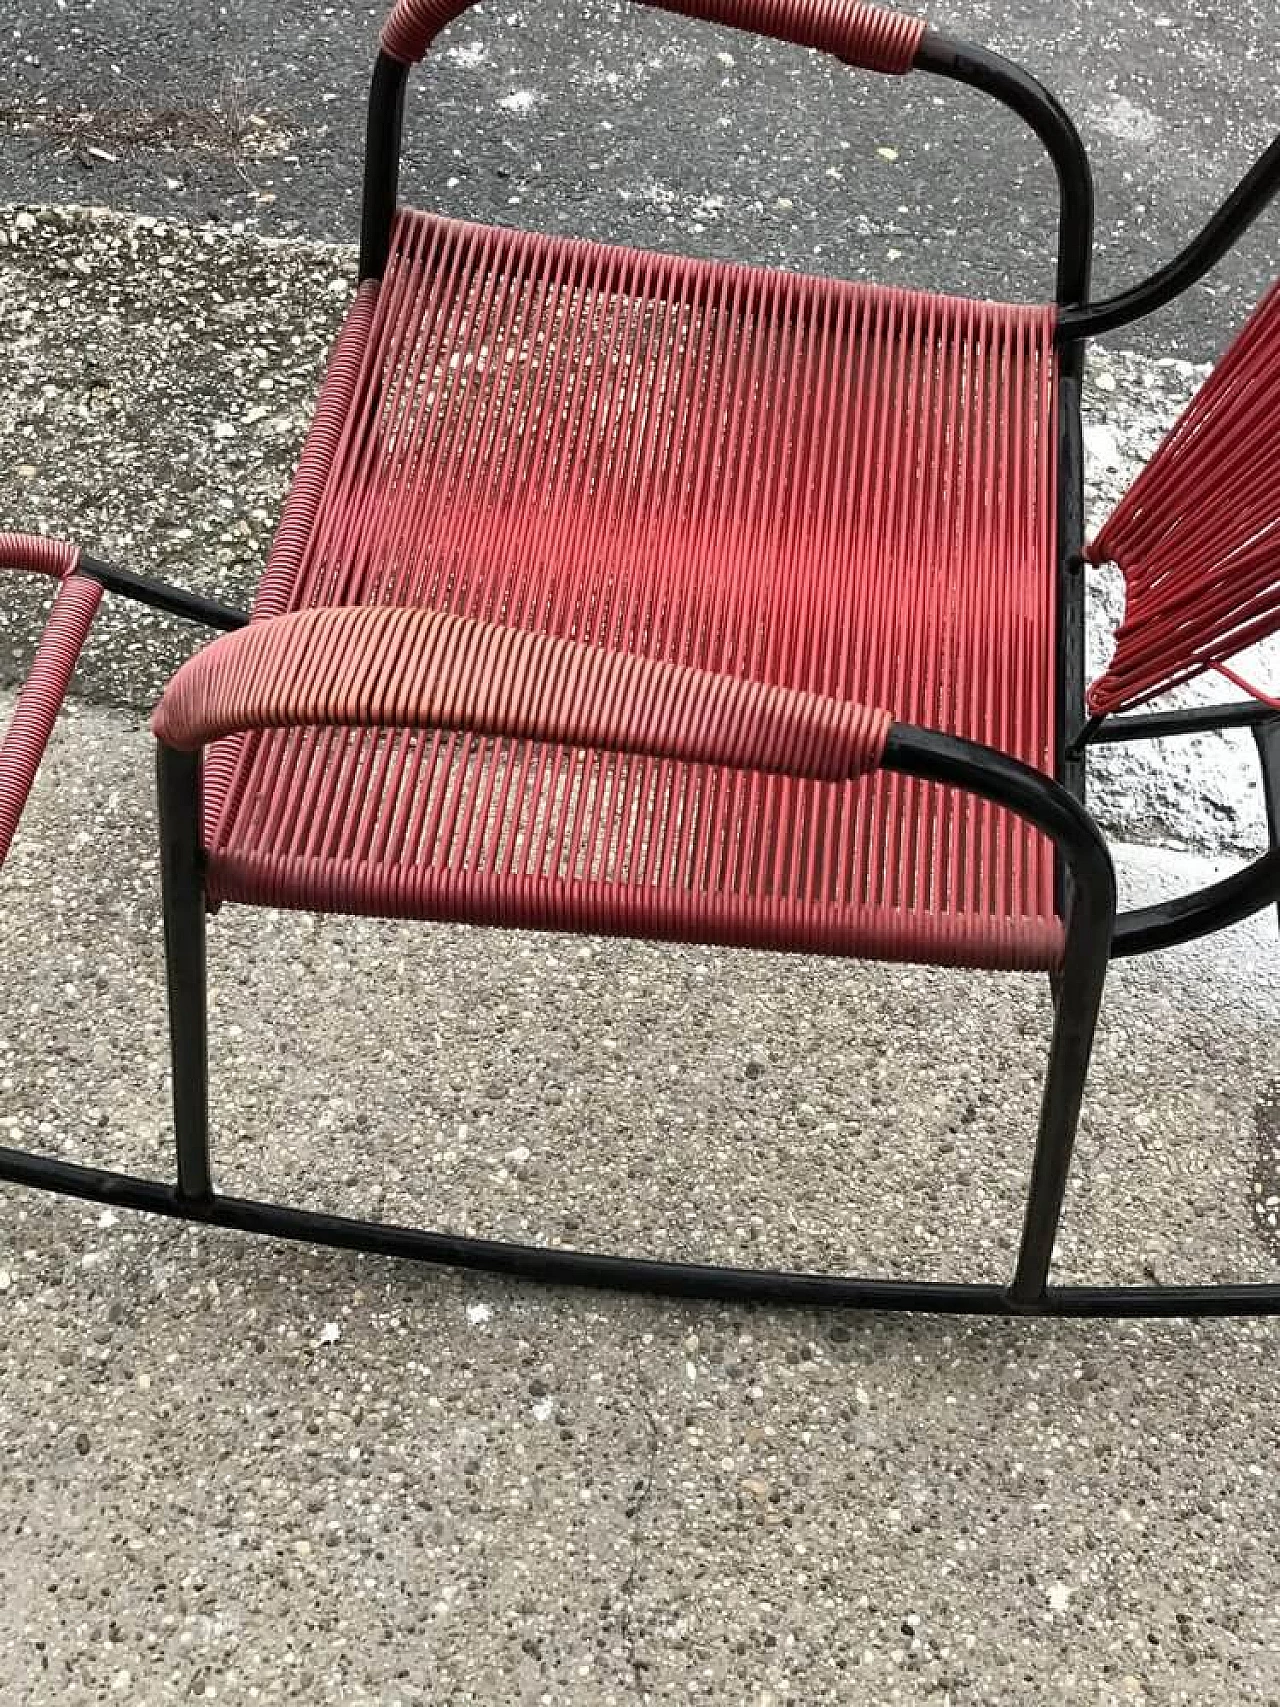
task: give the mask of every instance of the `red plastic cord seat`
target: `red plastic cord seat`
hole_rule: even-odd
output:
[[[1053,310],[969,302],[484,228],[401,212],[385,279],[363,285],[335,349],[308,442],[254,608],[255,622],[317,606],[417,606],[810,692],[988,742],[1046,772],[1054,769],[1055,631]],[[954,791],[879,773],[839,783],[537,742],[513,735],[347,727],[261,730],[215,744],[204,767],[209,899],[1008,967],[1052,967],[1062,951],[1051,845],[1011,814]]]

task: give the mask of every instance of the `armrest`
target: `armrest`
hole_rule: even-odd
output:
[[[63,580],[75,573],[80,559],[80,548],[69,541],[47,536],[0,531],[0,568],[45,575]]]
[[[641,0],[661,9],[830,52],[849,64],[889,74],[904,74],[912,68],[925,28],[923,22],[864,0]],[[439,32],[470,6],[473,0],[397,0],[381,34],[381,46],[388,55],[406,65],[420,61]]]
[[[71,542],[33,535],[0,532],[0,567],[49,576],[59,581],[55,598],[34,658],[18,697],[8,728],[0,736],[0,868],[4,864],[73,673],[101,599],[102,586],[78,572],[80,549]]]
[[[216,641],[185,664],[170,681],[152,718],[152,730],[164,745],[189,752],[234,733],[285,727],[443,728],[828,780],[842,780],[877,768],[892,724],[888,713],[799,690],[778,687],[476,620],[415,609],[354,607],[309,610],[255,623]]]

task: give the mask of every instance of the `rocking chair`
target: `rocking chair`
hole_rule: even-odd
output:
[[[1056,302],[1039,307],[973,301],[484,227],[396,206],[406,78],[466,0],[398,0],[381,37],[370,102],[359,287],[341,328],[251,614],[127,573],[56,540],[0,534],[0,564],[57,578],[55,604],[0,754],[0,862],[6,851],[104,588],[227,631],[177,670],[155,712],[176,1137],[174,1184],[0,1148],[0,1179],[204,1223],[539,1278],[711,1297],[1012,1314],[1178,1314],[1280,1311],[1280,1285],[1098,1287],[1050,1285],[1050,1264],[1108,961],[1217,931],[1280,899],[1280,707],[1263,696],[1213,707],[1134,710],[1280,628],[1280,286],[1271,290],[1117,512],[1085,549],[1079,388],[1086,340],[1160,307],[1207,272],[1280,187],[1278,138],[1194,241],[1158,274],[1112,301],[1089,301],[1093,198],[1089,161],[1067,114],[1035,80],[1006,61],[859,0],[662,0],[670,10],[787,40],[881,75],[927,74],[982,89],[1026,120],[1050,153],[1060,191]],[[1055,1014],[1020,1248],[1007,1286],[767,1272],[514,1245],[343,1218],[218,1194],[209,1163],[205,916],[228,902],[1047,973]],[[1108,845],[1083,804],[1087,758],[1097,744],[1226,727],[1252,729],[1264,770],[1271,848],[1242,871],[1199,892],[1119,916]],[[1083,612],[1086,565],[1108,560],[1124,573],[1128,602],[1110,669],[1085,695]]]

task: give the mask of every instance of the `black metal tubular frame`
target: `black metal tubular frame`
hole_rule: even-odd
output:
[[[1088,302],[1093,236],[1093,183],[1087,153],[1068,115],[1041,84],[1007,60],[928,30],[917,55],[917,68],[988,92],[1027,122],[1050,152],[1059,190],[1057,275],[1059,416],[1058,477],[1059,658],[1057,782],[991,749],[938,733],[895,724],[886,747],[884,768],[971,791],[1026,816],[1053,840],[1058,856],[1066,951],[1054,981],[1054,1023],[1016,1266],[1009,1284],[863,1278],[659,1261],[509,1243],[359,1220],[219,1194],[214,1188],[209,1146],[205,907],[200,838],[200,757],[160,747],[157,766],[174,1099],[176,1183],[171,1184],[0,1147],[0,1180],[207,1225],[556,1283],[725,1300],[1022,1316],[1157,1317],[1280,1313],[1280,1283],[1161,1286],[1050,1286],[1048,1277],[1107,967],[1112,957],[1158,949],[1234,922],[1280,898],[1280,718],[1268,706],[1245,704],[1084,718],[1083,481],[1079,384],[1086,338],[1155,310],[1204,275],[1280,189],[1280,138],[1265,152],[1192,243],[1150,279],[1105,302]],[[1272,850],[1236,874],[1195,894],[1117,916],[1114,874],[1106,844],[1082,804],[1088,746],[1230,727],[1252,730],[1263,765]],[[362,281],[385,271],[397,193],[407,66],[381,51],[370,90],[359,271]],[[250,620],[242,610],[82,556],[78,571],[145,605],[223,631]]]
[[[1270,844],[1273,849],[1280,849],[1280,715],[1255,724],[1252,731],[1256,742],[1263,780],[1264,804]],[[1277,896],[1277,918],[1280,923],[1280,892]]]
[[[1045,145],[1054,166],[1059,188],[1059,233],[1055,300],[1063,309],[1086,302],[1090,285],[1093,246],[1094,190],[1091,166],[1080,135],[1065,109],[1043,84],[1016,64],[992,52],[930,30],[926,31],[915,61],[915,69],[966,84],[992,96],[1025,121]],[[1073,334],[1063,339],[1064,372],[1078,376],[1080,369],[1079,337]]]
[[[1111,949],[1115,959],[1171,947],[1230,927],[1280,901],[1280,715],[1264,703],[1247,701],[1201,707],[1189,707],[1092,720],[1094,727],[1087,730],[1092,744],[1110,744],[1231,729],[1250,729],[1257,742],[1263,777],[1270,849],[1228,877],[1190,893],[1118,915]]]
[[[1060,312],[1087,300],[1091,276],[1095,195],[1091,167],[1081,137],[1065,109],[1036,78],[1001,56],[927,29],[916,58],[916,69],[959,82],[994,97],[1030,127],[1046,148],[1055,172],[1059,192],[1058,243],[1055,293]],[[1057,675],[1055,715],[1055,774],[1079,801],[1085,798],[1086,768],[1072,741],[1083,714],[1085,687],[1085,585],[1080,566],[1084,540],[1084,480],[1080,385],[1084,356],[1083,339],[1058,337],[1057,346],[1058,443],[1057,448]],[[1057,883],[1059,906],[1066,904],[1066,875],[1059,858]]]
[[[1091,166],[1079,132],[1061,104],[1041,82],[1003,56],[927,29],[915,60],[915,69],[955,81],[993,97],[1028,125],[1047,150],[1056,176],[1059,202],[1055,296],[1060,312],[1087,300],[1091,277],[1095,196]],[[1086,767],[1072,740],[1082,717],[1085,689],[1085,586],[1080,568],[1084,539],[1083,455],[1081,401],[1084,343],[1081,338],[1057,338],[1057,454],[1056,617],[1058,667],[1055,712],[1055,775],[1080,802],[1085,799]],[[1066,905],[1066,874],[1059,856],[1057,882],[1059,907]]]
[[[1125,958],[1181,944],[1235,925],[1280,901],[1280,845],[1273,845],[1269,850],[1226,878],[1192,892],[1138,909],[1128,910],[1117,917],[1111,950],[1113,958]]]
[[[402,141],[404,102],[410,67],[381,50],[377,55],[368,98],[364,177],[358,275],[360,282],[383,276],[387,262],[392,224],[396,209]]]
[[[1174,708],[1152,712],[1138,712],[1095,719],[1096,728],[1090,731],[1087,745],[1102,745],[1170,737],[1185,734],[1243,728],[1256,728],[1277,719],[1277,712],[1259,700],[1240,700],[1212,705]]]
[[[1188,245],[1163,267],[1138,284],[1111,298],[1065,309],[1059,321],[1059,336],[1066,341],[1098,336],[1150,314],[1169,303],[1205,276],[1244,234],[1280,189],[1280,136],[1276,137]]]
[[[249,620],[249,613],[239,608],[188,591],[157,579],[129,572],[97,559],[81,554],[76,572],[100,583],[106,590],[124,595],[145,606],[182,619],[195,622],[222,631],[229,631],[245,625]]]
[[[0,1147],[0,1180],[213,1227],[265,1234],[332,1247],[498,1273],[533,1281],[727,1301],[966,1314],[1079,1317],[1240,1315],[1280,1312],[1280,1285],[1177,1286],[1049,1286],[1047,1280],[1108,962],[1115,909],[1115,879],[1105,842],[1082,806],[1054,781],[999,753],[943,734],[896,724],[885,749],[885,769],[966,789],[1028,816],[1061,848],[1072,879],[1051,1046],[1018,1256],[1012,1283],[934,1282],[752,1269],[532,1246],[379,1223],[223,1195],[214,1190],[209,1150],[204,908],[201,877],[199,756],[158,748],[162,870],[174,1072],[177,1183],[171,1184]]]
[[[493,1273],[528,1281],[673,1297],[816,1307],[852,1307],[885,1311],[909,1310],[970,1315],[1115,1319],[1269,1315],[1280,1312],[1280,1286],[1264,1283],[1152,1286],[1050,1286],[1037,1306],[1019,1306],[1000,1284],[862,1279],[626,1258],[428,1232],[217,1194],[201,1201],[182,1201],[172,1185],[0,1147],[0,1181],[215,1228],[278,1237],[320,1246]]]

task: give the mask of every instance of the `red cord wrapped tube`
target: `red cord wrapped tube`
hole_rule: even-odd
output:
[[[294,727],[372,727],[449,729],[839,782],[878,766],[891,722],[889,714],[824,696],[439,612],[399,608],[355,607],[310,610],[259,623],[217,641],[182,667],[167,687],[151,723],[159,740],[186,750],[246,730]]]
[[[75,574],[80,550],[68,542],[29,535],[0,533],[0,566],[59,577],[61,583],[30,670],[20,692],[10,724],[0,744],[0,868],[4,863],[81,651],[103,593],[99,583]]]
[[[847,63],[876,72],[901,76],[912,69],[925,29],[924,22],[862,0],[642,0],[672,12],[829,52]],[[470,0],[398,0],[380,35],[384,52],[408,65],[422,60],[436,36],[468,7]]]

